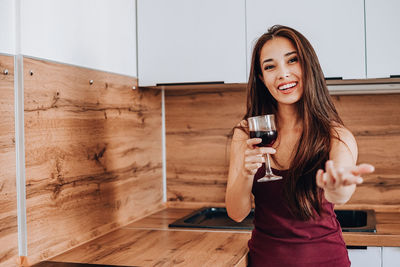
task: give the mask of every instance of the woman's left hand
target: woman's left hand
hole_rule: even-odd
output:
[[[340,168],[336,168],[332,160],[327,160],[325,168],[325,172],[321,169],[318,170],[316,176],[316,182],[319,187],[325,190],[333,191],[342,187],[361,184],[364,181],[361,175],[371,173],[374,171],[374,166],[369,164],[363,164],[357,165],[350,167]]]

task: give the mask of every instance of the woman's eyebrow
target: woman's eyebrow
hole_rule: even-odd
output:
[[[272,61],[271,57],[270,59],[266,59],[261,63],[263,64],[267,62],[268,62]]]
[[[297,54],[297,52],[296,51],[292,51],[290,52],[289,52],[284,55],[285,57],[289,56],[293,54]],[[266,59],[262,61],[262,65],[265,63],[272,61],[272,59],[270,58],[268,59]]]
[[[289,52],[285,54],[285,57],[289,56],[293,54],[294,54],[298,53],[295,51],[291,51],[293,52]]]

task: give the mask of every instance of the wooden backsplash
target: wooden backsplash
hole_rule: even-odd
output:
[[[0,111],[1,113],[0,128],[0,208],[0,266],[12,266],[16,264],[18,253],[18,239],[17,216],[16,176],[15,153],[14,98],[14,58],[11,56],[6,56],[0,55]],[[2,74],[7,68],[8,75]]]
[[[30,263],[50,257],[152,212],[162,205],[161,105],[161,94],[159,90],[144,89],[132,91],[132,86],[136,84],[136,79],[119,75],[43,61],[24,58],[24,80],[26,172],[28,250]]]
[[[180,204],[189,204],[193,202],[216,203],[220,204],[224,202],[229,160],[229,143],[228,136],[233,126],[239,122],[244,113],[246,97],[245,88],[232,90],[180,90],[166,91],[166,120],[167,168],[167,198],[171,205]],[[345,124],[354,134],[357,140],[359,149],[359,163],[367,162],[377,166],[374,174],[366,176],[364,184],[360,185],[348,204],[383,205],[400,205],[400,94],[382,94],[380,95],[358,95],[332,96],[337,108]]]

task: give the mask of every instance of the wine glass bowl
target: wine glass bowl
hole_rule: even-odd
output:
[[[274,115],[270,114],[265,115],[250,117],[246,120],[248,121],[250,138],[261,138],[263,141],[255,146],[262,147],[271,147],[276,140],[278,135],[277,130],[275,124]],[[257,180],[257,182],[264,182],[278,180],[283,178],[277,175],[273,174],[270,164],[269,154],[264,154],[266,170],[265,176]]]

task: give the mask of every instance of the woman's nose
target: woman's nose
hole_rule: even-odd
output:
[[[289,77],[290,76],[290,72],[288,68],[284,66],[281,66],[279,69],[279,77],[277,78],[282,79]]]

